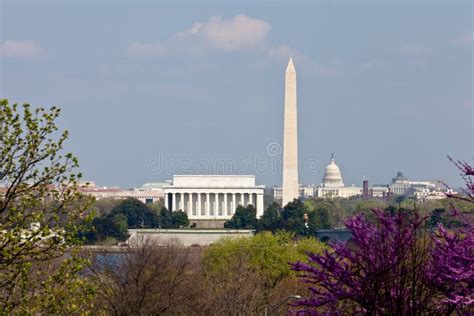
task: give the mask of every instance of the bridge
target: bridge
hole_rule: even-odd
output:
[[[316,231],[316,235],[320,240],[324,242],[329,241],[346,241],[352,238],[352,236],[351,232],[347,229],[321,229]]]

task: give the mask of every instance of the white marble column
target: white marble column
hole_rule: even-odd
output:
[[[169,203],[168,194],[167,192],[164,196],[165,208],[169,210]]]
[[[185,212],[184,197],[184,193],[180,193],[180,205],[181,211]]]
[[[210,214],[210,193],[206,193],[206,216],[209,216]]]
[[[237,206],[236,203],[236,193],[232,193],[232,203],[231,214],[232,216],[235,212]]]
[[[262,194],[257,194],[257,204],[256,202],[257,218],[258,218],[263,215],[264,211],[264,195]]]
[[[229,213],[228,206],[227,193],[224,193],[224,200],[223,215],[228,215]]]
[[[199,193],[198,194],[198,200],[197,204],[198,202],[197,211],[197,216],[201,216],[201,208],[202,204],[201,195],[203,194]]]
[[[251,205],[255,206],[253,200],[253,193],[249,193],[249,197],[248,204]]]
[[[171,211],[175,211],[176,209],[176,193],[171,193],[172,195],[172,204],[170,212]]]
[[[193,205],[192,201],[193,197],[193,193],[188,193],[188,203],[187,212],[188,216],[192,216],[193,214]]]
[[[214,193],[215,198],[214,203],[214,216],[219,216],[219,195],[218,193]]]

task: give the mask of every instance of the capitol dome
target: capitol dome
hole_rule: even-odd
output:
[[[341,187],[345,185],[343,183],[342,180],[342,176],[339,168],[336,164],[334,158],[334,156],[332,155],[330,163],[326,168],[324,173],[323,182],[323,186],[337,187]]]

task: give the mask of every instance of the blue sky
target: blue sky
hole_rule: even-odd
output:
[[[457,170],[446,158],[446,154],[472,162],[473,152],[473,6],[471,2],[356,2],[342,1],[307,3],[270,2],[248,3],[179,2],[175,3],[84,1],[19,2],[1,1],[1,60],[0,97],[43,106],[58,105],[64,110],[59,125],[71,132],[68,148],[78,156],[85,178],[103,185],[137,186],[145,182],[169,179],[173,173],[231,172],[257,174],[258,183],[273,185],[281,183],[280,152],[277,143],[282,143],[284,70],[289,57],[293,56],[298,77],[299,145],[301,182],[318,184],[333,152],[340,167],[346,184],[360,184],[364,175],[371,183],[387,183],[399,169],[411,179],[442,179],[453,185],[461,185]]]

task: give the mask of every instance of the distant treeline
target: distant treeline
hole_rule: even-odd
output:
[[[472,203],[468,203],[461,200],[440,200],[421,203],[402,197],[397,197],[390,200],[375,199],[363,200],[359,198],[343,199],[307,199],[303,201],[296,199],[282,208],[277,202],[270,203],[261,218],[257,218],[255,206],[238,206],[233,217],[224,224],[224,228],[243,229],[254,229],[258,232],[263,231],[269,231],[274,233],[278,231],[287,231],[299,236],[316,236],[316,230],[323,229],[343,228],[346,220],[352,216],[360,213],[371,216],[371,210],[378,209],[392,212],[397,209],[412,210],[417,209],[421,213],[430,216],[430,223],[435,226],[438,222],[449,224],[451,215],[446,210],[452,209],[453,202],[457,209],[465,213],[474,213]],[[95,217],[86,230],[82,234],[88,244],[101,243],[112,243],[127,240],[129,228],[174,228],[195,227],[194,223],[190,222],[185,212],[179,211],[171,212],[165,208],[164,204],[160,201],[147,205],[135,199],[131,198],[124,200],[103,199],[95,201],[92,207]]]

